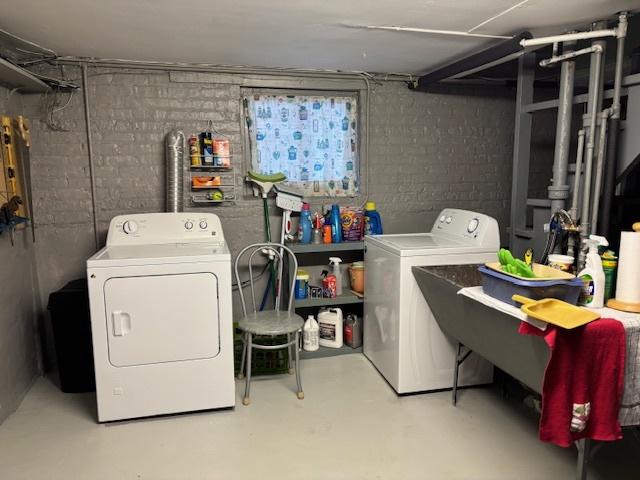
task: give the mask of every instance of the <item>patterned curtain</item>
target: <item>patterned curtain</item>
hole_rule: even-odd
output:
[[[359,190],[357,156],[357,96],[319,96],[251,95],[244,98],[248,109],[247,123],[250,141],[252,170],[267,174],[282,172],[287,176],[289,184],[302,192],[306,197],[319,196],[356,196]]]

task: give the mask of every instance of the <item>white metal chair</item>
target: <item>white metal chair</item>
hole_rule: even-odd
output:
[[[234,271],[239,290],[243,312],[243,316],[238,323],[239,328],[244,332],[244,344],[238,378],[242,379],[244,370],[246,366],[246,379],[245,392],[243,400],[244,405],[250,405],[250,393],[252,349],[275,350],[288,348],[290,363],[295,357],[294,366],[297,384],[297,395],[300,400],[305,397],[301,385],[299,359],[299,338],[304,322],[301,316],[294,313],[293,308],[295,281],[295,273],[298,267],[297,259],[292,251],[284,245],[277,243],[257,243],[245,247],[237,256],[234,266]],[[253,261],[258,253],[266,253],[274,260],[276,294],[274,309],[270,310],[258,311],[254,285],[255,279]],[[239,274],[239,265],[242,258],[247,252],[251,252],[248,259],[249,281],[253,309],[248,313],[242,286],[242,281]],[[256,335],[261,336],[287,336],[286,343],[274,345],[262,345],[253,342]],[[290,285],[284,286],[283,281],[283,273],[288,256]],[[289,288],[288,305],[286,310],[280,310],[283,293],[287,287]],[[289,373],[294,373],[290,367]]]

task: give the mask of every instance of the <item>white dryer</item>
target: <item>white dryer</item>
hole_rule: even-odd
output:
[[[452,388],[455,344],[442,333],[419,288],[411,270],[413,266],[470,264],[495,261],[500,246],[498,225],[495,219],[479,213],[454,209],[444,209],[437,218],[430,233],[365,236],[365,287],[363,352],[397,393],[401,394]],[[492,366],[478,356],[472,356],[460,366],[459,385],[485,384],[492,381]]]
[[[235,406],[231,281],[231,260],[219,219],[215,214],[186,212],[125,215],[113,218],[110,224],[106,246],[87,261],[98,414],[99,422]]]

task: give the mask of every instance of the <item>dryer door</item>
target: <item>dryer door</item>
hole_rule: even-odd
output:
[[[111,364],[120,367],[211,358],[220,352],[218,296],[217,277],[211,273],[190,273],[165,275],[109,278],[104,285],[104,291],[109,358]]]

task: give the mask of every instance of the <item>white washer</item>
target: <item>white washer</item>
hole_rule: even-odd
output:
[[[235,406],[232,324],[231,259],[218,216],[206,213],[154,213],[118,216],[111,220],[106,246],[87,261],[98,411],[99,422]]]
[[[454,343],[445,336],[438,326],[419,288],[411,270],[413,266],[470,264],[495,261],[500,246],[498,225],[495,219],[482,214],[464,210],[444,209],[438,216],[430,233],[365,236],[364,353],[397,393],[401,394],[451,388],[455,350]],[[471,356],[461,365],[459,385],[487,384],[492,381],[492,366],[478,356]]]

